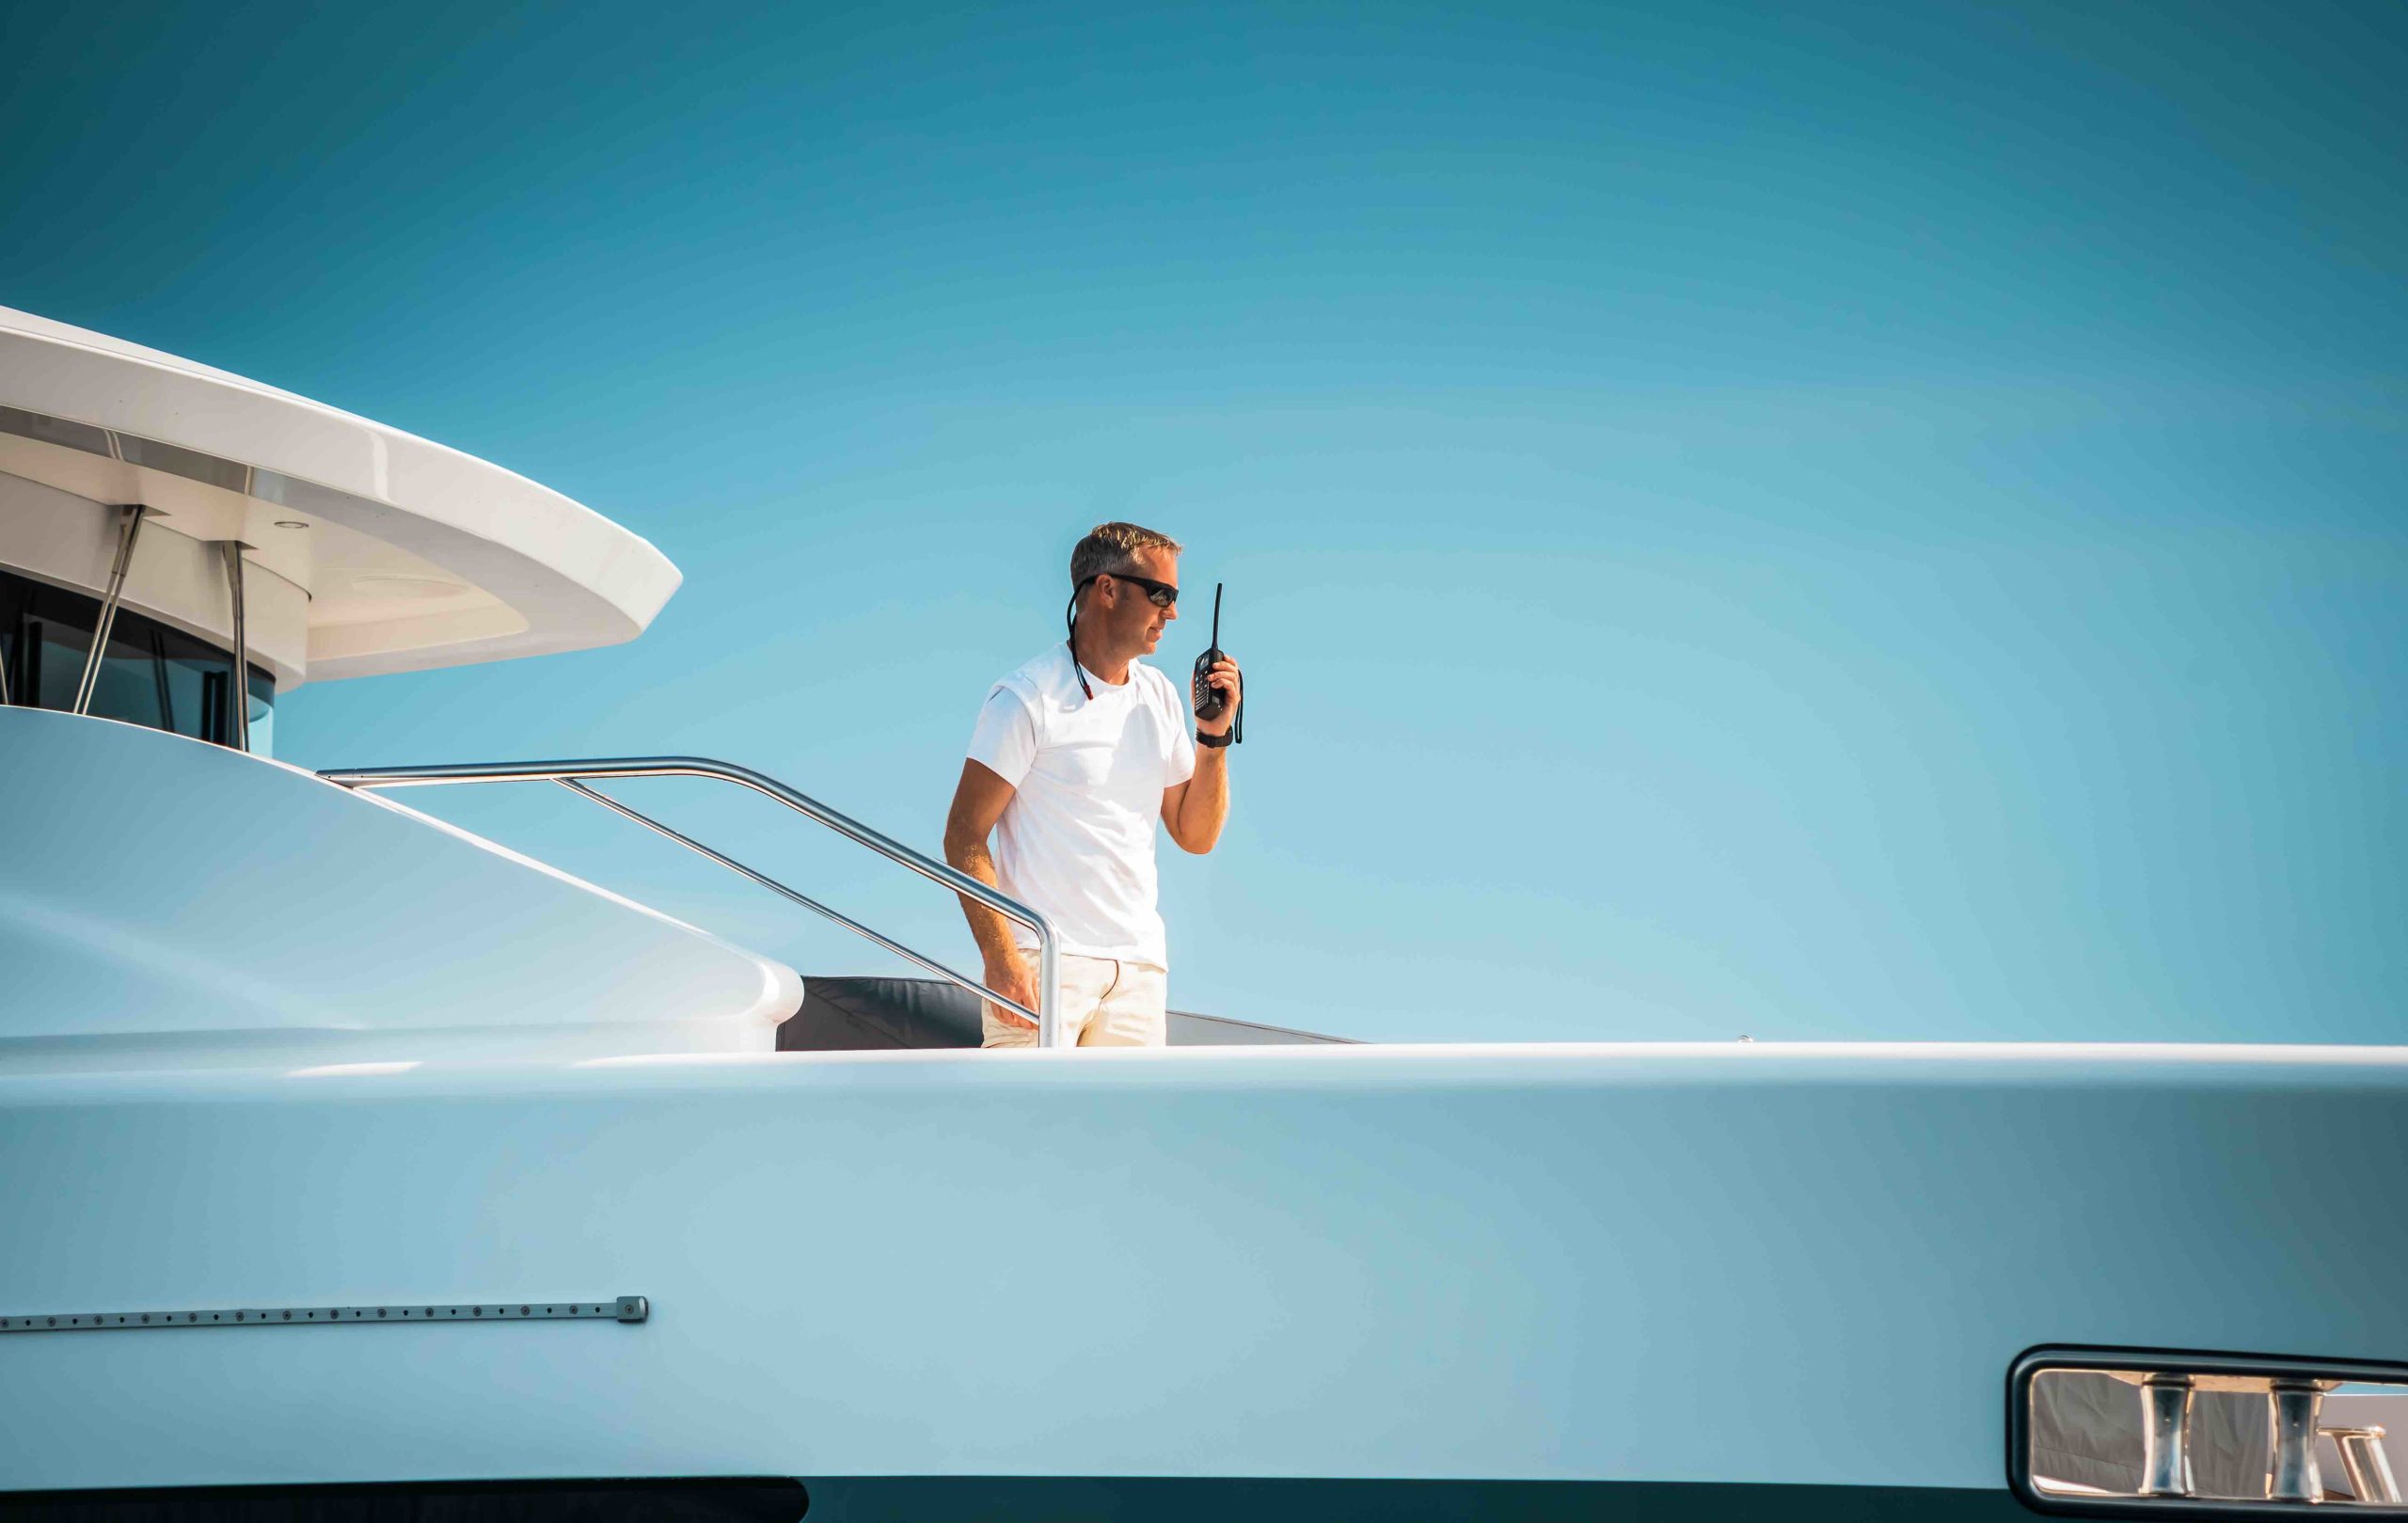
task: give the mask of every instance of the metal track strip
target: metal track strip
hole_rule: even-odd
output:
[[[483,1322],[491,1323],[551,1320],[603,1320],[637,1324],[648,1320],[649,1298],[634,1294],[597,1301],[444,1304],[401,1304],[340,1307],[283,1307],[0,1316],[0,1333],[258,1326],[356,1325],[366,1323]]]

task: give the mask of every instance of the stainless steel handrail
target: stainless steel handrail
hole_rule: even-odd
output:
[[[705,757],[665,757],[412,766],[324,770],[317,775],[348,788],[366,789],[463,784],[555,782],[836,923],[895,954],[1038,1023],[1039,1046],[1061,1045],[1058,1003],[1058,933],[1046,915],[755,770]],[[1038,1007],[1035,1010],[887,937],[865,925],[585,785],[587,780],[671,776],[699,777],[735,784],[770,798],[930,880],[1036,931],[1039,957]]]

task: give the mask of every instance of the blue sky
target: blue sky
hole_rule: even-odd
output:
[[[571,494],[659,544],[688,579],[646,638],[611,651],[298,690],[279,708],[279,753],[307,766],[683,751],[745,761],[931,849],[985,685],[1056,636],[1069,544],[1098,518],[1130,516],[1186,539],[1185,584],[1229,583],[1227,632],[1253,692],[1230,833],[1208,860],[1164,850],[1175,1005],[1377,1038],[1867,1037],[2396,1040],[2407,973],[2402,652],[2408,650],[2408,178],[2396,83],[2408,75],[2408,14],[2389,4],[2122,8],[1285,5],[1191,7],[10,8],[1,16],[0,301],[241,372],[490,458]],[[554,790],[442,798],[443,813],[824,973],[883,964]],[[645,792],[672,818],[958,959],[968,941],[944,897],[757,804],[662,783]],[[1164,645],[1175,672],[1206,639],[1191,615]]]

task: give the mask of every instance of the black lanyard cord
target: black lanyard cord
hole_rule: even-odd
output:
[[[1080,594],[1096,578],[1092,576],[1075,585],[1066,611],[1067,645],[1069,651],[1075,675],[1086,699],[1092,701],[1094,695],[1087,682],[1075,650],[1075,624],[1077,604]]]

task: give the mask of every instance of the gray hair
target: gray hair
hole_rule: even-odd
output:
[[[1129,569],[1137,551],[1148,548],[1161,548],[1177,554],[1183,547],[1168,535],[1132,523],[1116,521],[1097,525],[1076,544],[1070,556],[1069,572],[1074,589],[1094,576]]]

